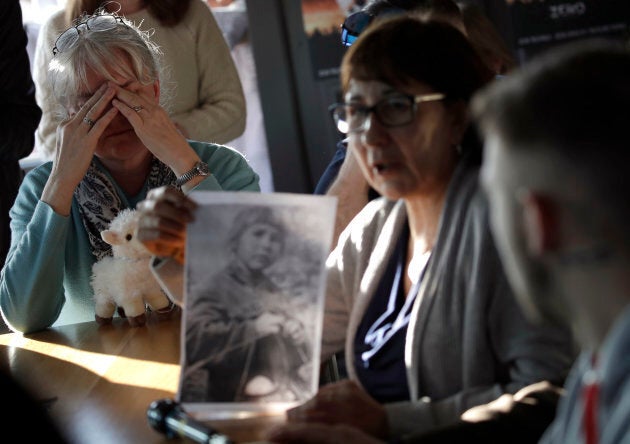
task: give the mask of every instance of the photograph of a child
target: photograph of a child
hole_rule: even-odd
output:
[[[188,229],[186,272],[186,293],[183,330],[184,338],[179,400],[185,403],[296,403],[310,398],[317,389],[320,328],[323,304],[324,265],[331,237],[325,221],[312,220],[313,205],[293,204],[277,195],[276,204],[260,204],[261,196],[256,199],[239,202],[204,204],[198,209],[196,220]]]

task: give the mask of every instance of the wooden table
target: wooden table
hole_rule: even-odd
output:
[[[49,410],[70,442],[78,444],[125,444],[165,443],[170,441],[147,425],[146,411],[152,401],[162,398],[174,398],[177,389],[179,376],[180,318],[158,322],[151,320],[145,327],[131,328],[121,319],[115,319],[112,325],[100,326],[94,322],[61,326],[26,336],[14,333],[0,335],[0,366],[7,367],[14,377],[41,399],[56,398]],[[267,428],[284,421],[283,416],[245,420],[214,421],[210,424],[237,442],[261,441]]]

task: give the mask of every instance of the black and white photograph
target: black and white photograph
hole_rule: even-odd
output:
[[[184,313],[182,333],[181,373],[178,398],[191,411],[208,408],[209,413],[216,406],[221,415],[284,409],[309,399],[317,390],[319,374],[319,359],[325,276],[325,263],[330,247],[336,201],[331,197],[276,193],[272,194],[199,192],[190,195],[200,206],[187,234]]]

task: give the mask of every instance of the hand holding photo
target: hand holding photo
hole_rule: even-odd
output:
[[[205,418],[277,413],[310,398],[317,391],[325,277],[325,263],[332,237],[336,200],[330,197],[309,195],[199,192],[190,194],[199,204],[195,220],[188,227],[186,254],[184,316],[182,332],[182,367],[178,397],[188,410]]]

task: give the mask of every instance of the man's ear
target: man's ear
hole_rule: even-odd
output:
[[[529,252],[535,255],[541,255],[556,250],[560,242],[559,223],[557,214],[557,210],[552,199],[546,195],[529,190],[520,190],[518,198],[522,206],[525,235]]]
[[[157,81],[156,79],[153,85],[155,98],[156,98],[156,102],[159,103],[160,97],[160,83],[159,78]]]

